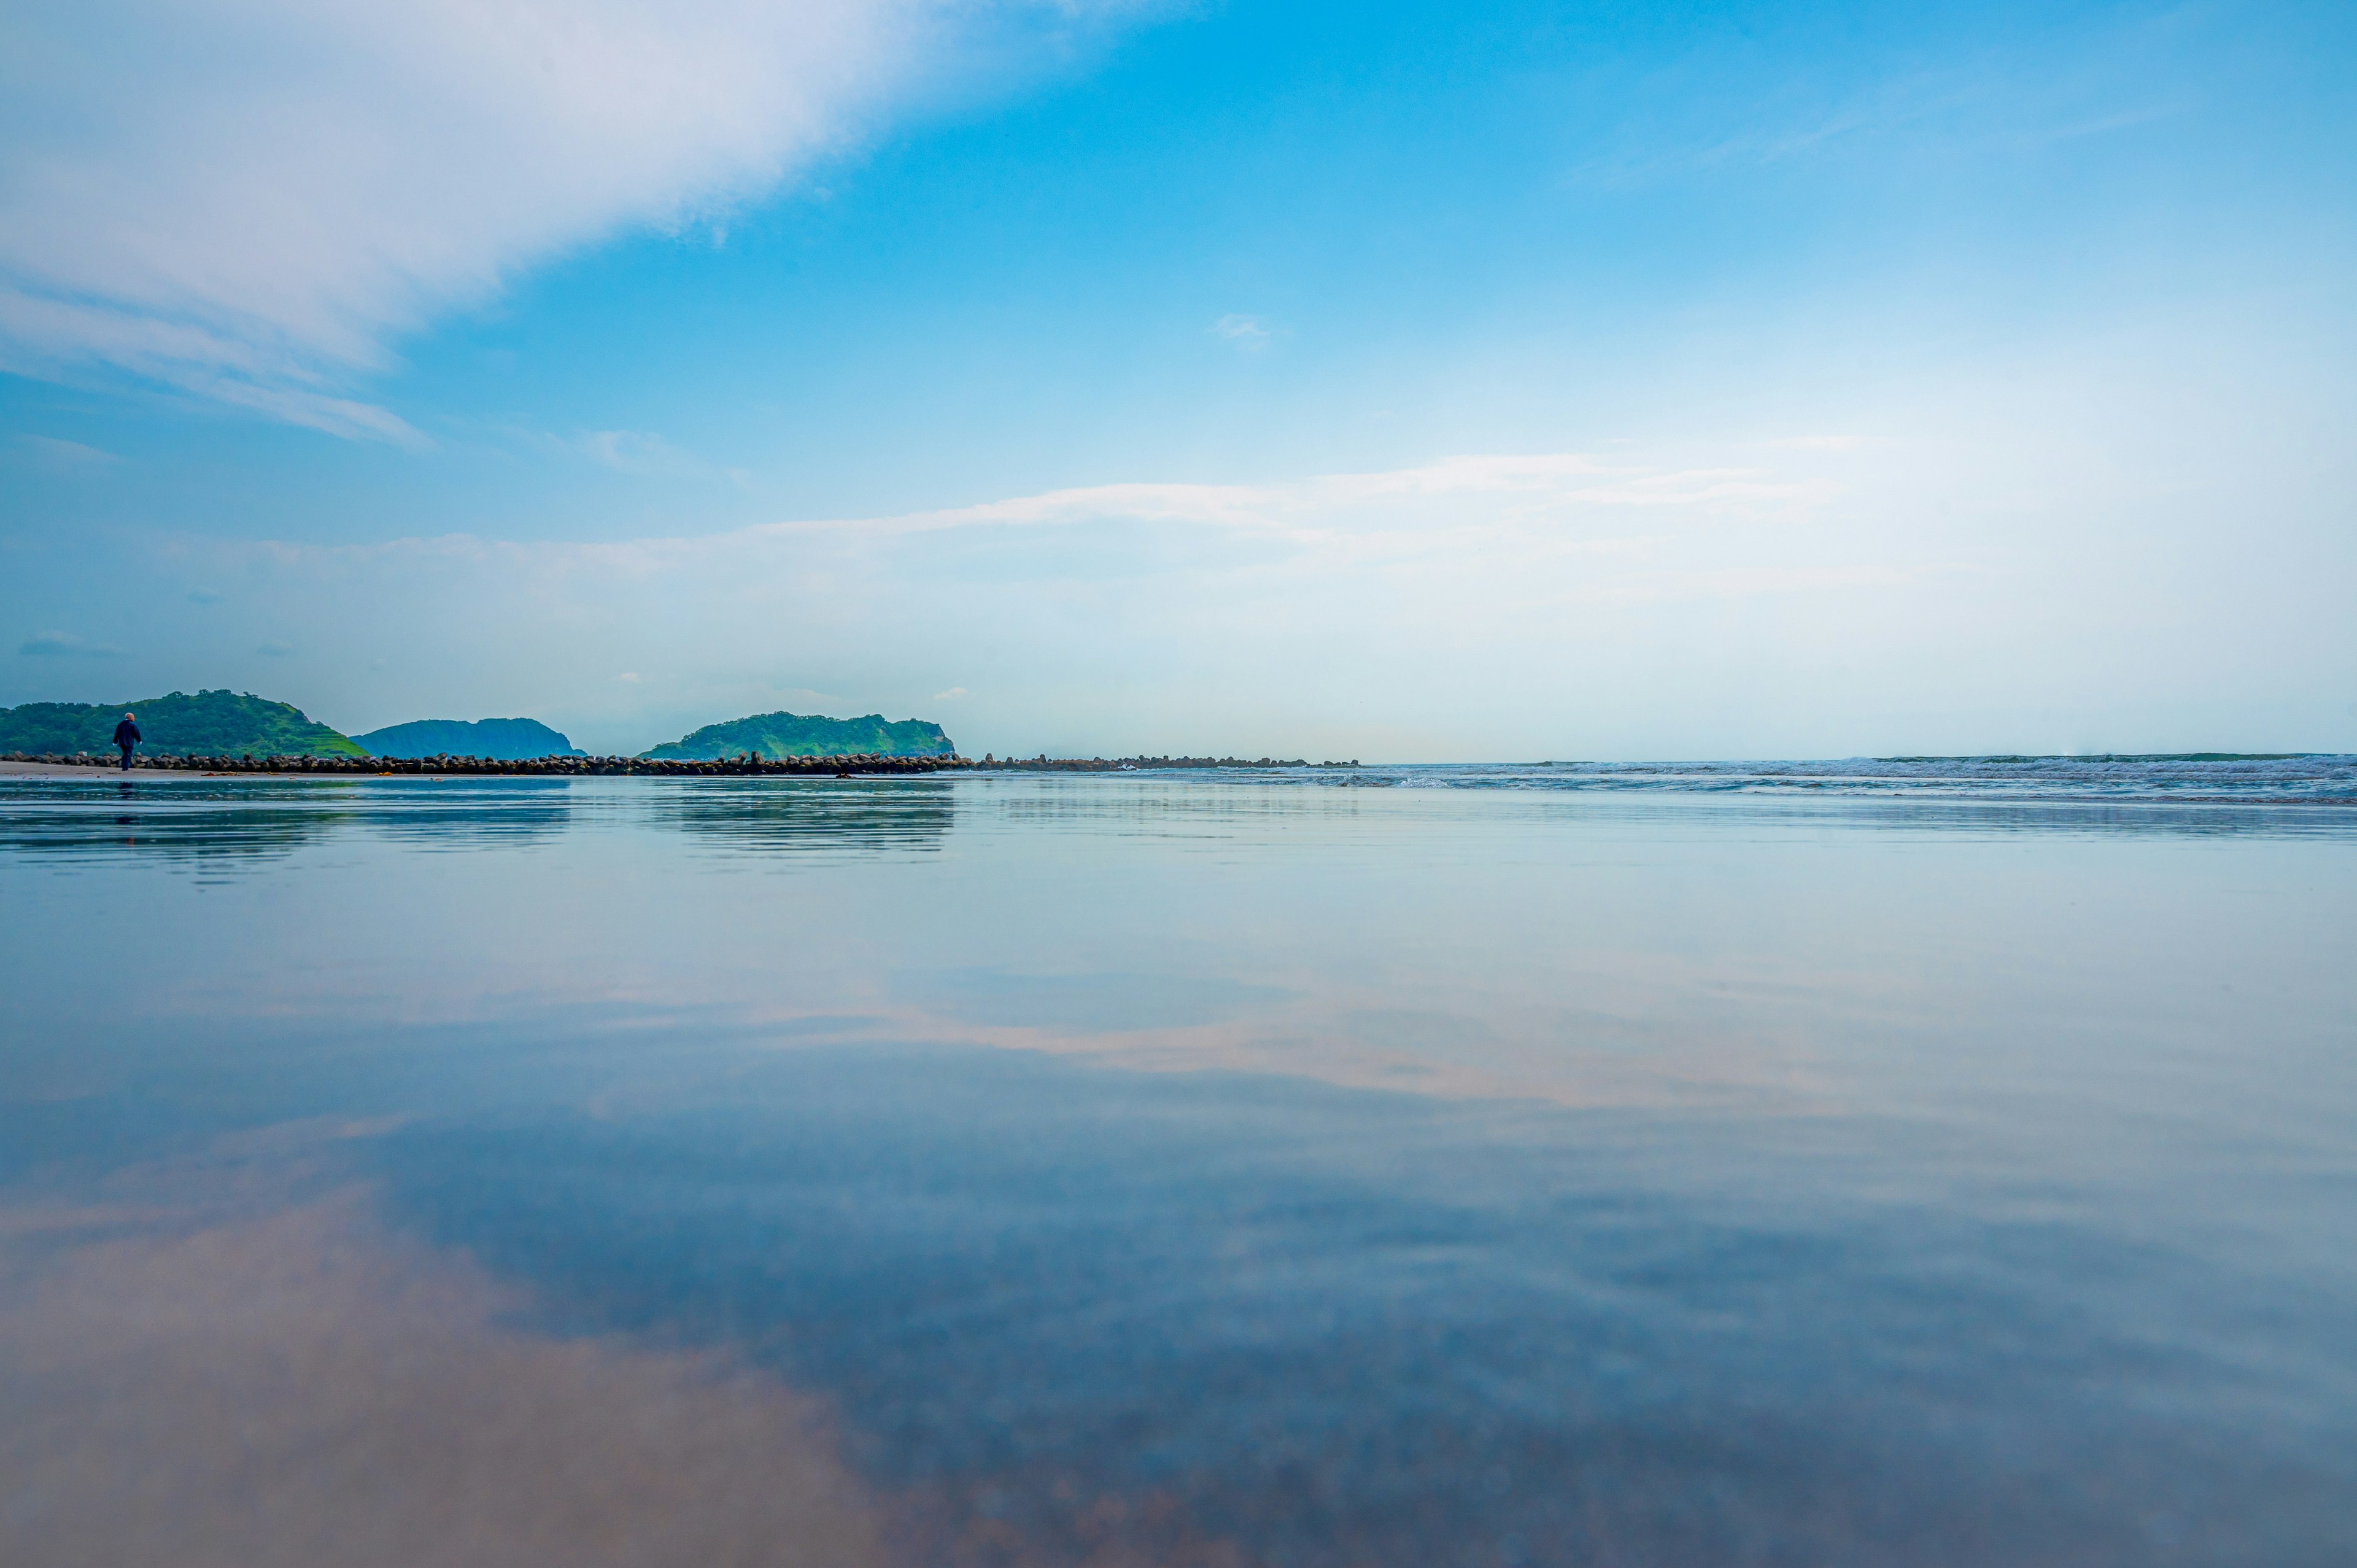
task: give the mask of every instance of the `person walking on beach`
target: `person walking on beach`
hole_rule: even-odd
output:
[[[143,737],[134,714],[127,712],[114,730],[113,742],[121,750],[121,769],[126,771],[131,770],[133,752]]]

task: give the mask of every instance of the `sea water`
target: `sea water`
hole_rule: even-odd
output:
[[[0,1487],[16,1561],[1082,1563],[2347,1563],[2357,1540],[2357,761],[2290,757],[1300,770],[874,780],[0,780]]]

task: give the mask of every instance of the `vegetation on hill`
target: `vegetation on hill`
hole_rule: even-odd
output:
[[[846,720],[778,712],[706,725],[680,739],[641,754],[650,759],[717,759],[748,753],[766,758],[862,755],[890,757],[954,756],[955,746],[938,724],[912,719],[887,722],[879,714]]]
[[[354,742],[373,756],[397,757],[473,757],[501,760],[520,760],[546,757],[583,755],[565,735],[535,720],[525,718],[489,718],[478,721],[425,720],[399,724],[353,736]]]
[[[150,754],[360,757],[364,749],[334,729],[313,721],[293,705],[223,690],[182,693],[103,704],[34,703],[0,710],[0,750],[40,753],[111,752],[114,727],[125,712],[135,712],[143,736],[142,751]]]

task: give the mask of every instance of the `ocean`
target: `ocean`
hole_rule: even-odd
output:
[[[2357,758],[2199,757],[1421,768],[829,779],[0,779],[0,1515],[16,1563],[1187,1564],[2346,1564],[2357,1544]]]

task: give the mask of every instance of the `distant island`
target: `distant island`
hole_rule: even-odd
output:
[[[583,755],[564,734],[530,718],[488,718],[477,721],[422,720],[395,725],[352,736],[354,742],[372,756],[417,759],[440,756],[483,757],[497,760],[520,760],[546,757]]]
[[[43,754],[112,753],[113,727],[125,712],[135,712],[143,735],[142,752],[152,755],[361,757],[368,753],[350,737],[310,719],[294,705],[224,690],[164,695],[101,704],[32,703],[0,710],[0,751]]]
[[[647,759],[718,759],[750,753],[758,757],[773,758],[842,756],[896,757],[952,757],[956,746],[938,724],[919,720],[886,721],[879,714],[846,720],[777,712],[704,726],[679,740],[640,754]]]
[[[468,757],[492,763],[584,757],[566,736],[534,719],[415,720],[350,736],[313,720],[292,704],[222,690],[135,699],[117,703],[32,703],[0,710],[0,753],[56,757],[110,754],[114,725],[124,712],[135,712],[144,736],[140,755],[156,757],[422,759]],[[714,724],[639,755],[644,761],[719,761],[746,756],[771,761],[813,757],[956,758],[956,746],[937,723],[914,719],[887,721],[880,714],[845,719],[777,712]]]

